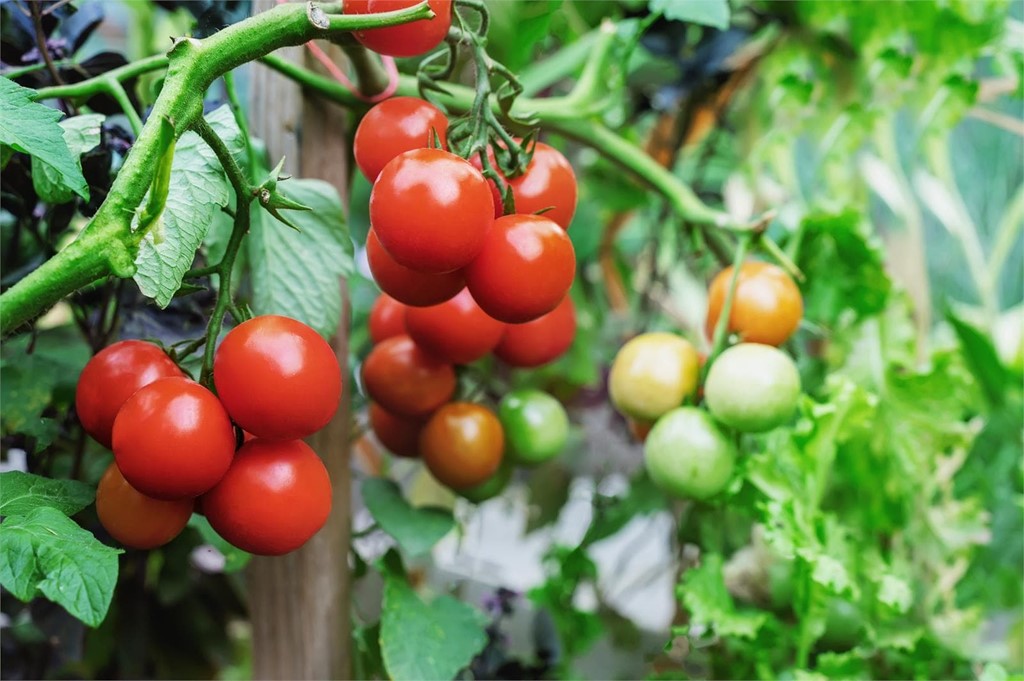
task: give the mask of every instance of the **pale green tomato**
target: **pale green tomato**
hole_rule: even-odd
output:
[[[784,352],[772,346],[752,343],[741,343],[726,350],[715,360],[707,376],[704,387],[704,395],[707,406],[713,416],[722,423],[743,432],[761,432],[770,430],[791,420],[801,393],[800,376],[792,359]]]
[[[684,399],[694,393],[697,385],[700,361],[697,352],[691,343],[682,337],[663,332],[653,332],[639,335],[625,343],[614,358],[609,377],[609,392],[611,400],[616,409],[625,416],[640,420],[654,420],[672,409],[681,405]]]
[[[506,455],[516,462],[526,465],[535,465],[554,458],[564,449],[568,437],[569,421],[566,411],[562,404],[552,396],[539,390],[525,389],[510,392],[502,399],[497,413],[505,432],[506,442]]]
[[[652,481],[671,495],[685,498],[707,499],[722,491],[730,480],[735,466],[736,448],[706,411],[693,407],[679,407],[663,415],[652,428],[645,443],[645,464]]]

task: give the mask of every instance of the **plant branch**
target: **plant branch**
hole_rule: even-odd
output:
[[[42,20],[42,10],[40,2],[29,2],[30,10],[32,16],[35,32],[36,45],[54,82],[62,85],[64,82],[55,66],[46,43],[46,36],[43,29]]]
[[[142,121],[131,102],[126,91],[122,85],[118,80],[108,78],[105,82],[105,88],[110,95],[116,100],[128,119],[133,132],[136,137],[140,134],[143,127]]]
[[[385,91],[389,84],[389,79],[380,62],[369,50],[360,44],[340,44],[353,68],[357,85],[362,95],[371,97]]]

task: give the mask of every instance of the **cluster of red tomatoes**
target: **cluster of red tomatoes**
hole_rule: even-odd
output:
[[[690,341],[669,332],[646,333],[629,340],[614,359],[609,379],[610,396],[615,407],[630,420],[635,433],[645,442],[645,465],[654,482],[676,496],[707,499],[723,491],[732,476],[737,456],[735,441],[728,430],[749,433],[766,432],[791,420],[801,394],[801,379],[792,358],[777,348],[795,332],[803,315],[803,301],[797,285],[782,269],[768,263],[749,261],[741,267],[727,325],[727,331],[740,339],[714,359],[702,386],[698,386],[702,359]],[[732,266],[719,273],[711,283],[706,328],[709,336],[714,334],[734,272]],[[704,406],[695,406],[702,397]]]
[[[424,54],[434,49],[443,41],[452,24],[452,0],[429,0],[428,4],[435,16],[428,20],[419,20],[396,26],[352,32],[354,36],[363,46],[380,54],[397,57],[410,57]],[[343,10],[347,14],[363,14],[395,11],[413,6],[422,0],[345,0]]]
[[[158,346],[138,339],[118,342],[97,353],[84,368],[76,388],[76,411],[85,431],[114,452],[114,460],[99,483],[96,499],[99,520],[112,537],[127,546],[146,550],[165,544],[181,532],[193,511],[202,512],[222,538],[244,550],[263,555],[279,555],[299,548],[323,526],[331,509],[332,489],[328,474],[319,457],[301,439],[325,427],[336,411],[343,390],[339,365],[331,347],[312,328],[287,317],[268,315],[247,320],[227,333],[214,357],[213,374],[217,395],[193,380]]]

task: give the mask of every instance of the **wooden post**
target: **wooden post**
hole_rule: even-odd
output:
[[[302,549],[280,558],[254,558],[248,567],[247,581],[253,636],[253,679],[341,679],[350,677],[350,587],[348,557],[350,534],[350,500],[349,435],[351,385],[345,385],[341,405],[330,425],[307,441],[325,461],[334,489],[332,512],[325,527]],[[296,177],[322,179],[334,185],[347,206],[347,168],[349,155],[344,112],[331,104],[304,98],[301,90],[285,78],[257,64],[252,69],[250,118],[253,135],[266,141],[272,164],[286,156],[285,172]],[[345,284],[341,282],[344,305],[341,323],[332,344],[344,373],[347,362],[349,317]],[[296,61],[305,61],[308,53],[302,47],[283,50],[278,54]],[[276,4],[273,0],[257,0],[254,11],[265,11]]]

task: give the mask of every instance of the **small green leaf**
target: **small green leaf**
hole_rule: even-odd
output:
[[[691,624],[700,623],[711,627],[718,636],[753,639],[769,617],[766,612],[744,611],[738,610],[724,583],[722,556],[715,554],[707,554],[702,557],[702,564],[698,567],[687,570],[683,575],[678,590],[683,603],[689,611]]]
[[[73,515],[93,502],[96,492],[91,486],[75,480],[65,479],[53,479],[17,471],[0,472],[0,516],[11,516],[24,515],[37,508],[45,506],[54,508],[69,516]]]
[[[39,593],[65,608],[70,614],[89,626],[98,626],[106,616],[117,579],[119,550],[106,546],[55,508],[42,506],[23,516],[12,516],[0,523],[0,583],[20,600],[28,601]]]
[[[727,0],[650,0],[649,5],[650,12],[661,12],[666,19],[704,25],[724,30],[729,27],[730,15],[730,10]]]
[[[81,173],[80,156],[98,145],[101,140],[101,129],[105,116],[101,114],[85,114],[70,118],[60,122],[64,138],[73,157],[73,162]],[[74,189],[66,184],[64,176],[58,169],[34,156],[31,162],[33,186],[40,198],[49,203],[55,204],[66,203],[72,200],[75,194]]]
[[[88,201],[89,196],[88,187],[76,158],[65,138],[65,130],[56,122],[63,116],[61,112],[33,101],[34,92],[17,84],[5,77],[0,77],[0,144],[7,145],[16,151],[28,154],[50,168],[60,184]]]
[[[488,641],[484,629],[488,621],[480,611],[449,596],[440,596],[425,604],[404,579],[388,574],[386,578],[380,628],[380,647],[384,665],[390,677],[396,681],[429,679],[433,680],[452,679],[467,666]]]
[[[418,556],[427,552],[455,527],[455,521],[450,511],[441,508],[427,507],[418,508],[411,506],[403,496],[397,484],[384,478],[365,478],[361,487],[363,499],[368,509],[382,530],[392,536],[409,556]]]
[[[1004,394],[1010,378],[999,357],[992,340],[972,324],[961,318],[951,309],[946,312],[947,321],[951,324],[963,349],[963,355],[969,368],[977,380],[990,403],[1000,405],[1004,400]]]
[[[187,525],[197,530],[204,542],[213,546],[224,556],[225,560],[223,571],[227,573],[237,572],[245,567],[252,558],[252,554],[235,547],[222,538],[212,527],[206,517],[198,514],[192,514]]]

